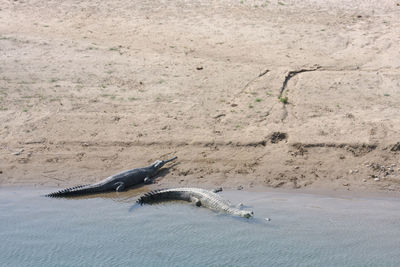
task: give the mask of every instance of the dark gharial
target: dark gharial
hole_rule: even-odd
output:
[[[125,171],[111,176],[97,183],[88,185],[83,185],[69,188],[45,195],[48,197],[68,197],[99,193],[111,191],[115,191],[120,192],[127,188],[138,184],[145,183],[151,183],[151,178],[155,176],[161,167],[162,167],[167,163],[172,161],[177,158],[176,156],[172,158],[167,160],[157,160],[152,164],[146,167],[141,168],[137,168]]]
[[[243,210],[237,208],[217,194],[211,191],[203,189],[197,188],[175,188],[173,189],[164,189],[152,191],[145,194],[140,197],[136,202],[141,205],[145,204],[156,203],[164,201],[177,200],[182,200],[192,202],[198,207],[203,206],[213,210],[247,218],[253,217],[253,211]]]

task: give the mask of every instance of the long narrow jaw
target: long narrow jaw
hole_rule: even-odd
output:
[[[158,169],[165,165],[165,164],[174,160],[177,159],[177,156],[175,156],[167,160],[158,160],[153,163],[154,168]]]
[[[177,159],[177,156],[175,156],[171,158],[162,162],[165,164],[174,160]]]

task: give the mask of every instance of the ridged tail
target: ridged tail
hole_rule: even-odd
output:
[[[172,192],[167,189],[157,189],[144,194],[145,195],[140,196],[138,200],[136,202],[141,205],[146,204],[148,204],[160,201],[161,200],[165,200],[169,198],[172,198],[172,194],[175,192]]]
[[[55,192],[45,195],[47,197],[52,197],[56,198],[59,197],[63,197],[78,196],[83,194],[94,193],[96,192],[93,188],[89,187],[87,187],[91,185],[79,185],[81,186],[77,186],[69,188],[68,188]]]

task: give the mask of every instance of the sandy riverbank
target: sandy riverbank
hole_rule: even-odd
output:
[[[32,184],[61,187],[94,182],[125,169],[143,166],[157,159],[177,155],[180,161],[152,186],[219,186],[252,190],[266,187],[303,190],[400,191],[400,7],[398,1],[264,1],[73,1],[19,1],[1,1],[0,17],[0,185]]]

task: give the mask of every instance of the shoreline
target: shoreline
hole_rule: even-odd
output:
[[[350,199],[355,198],[360,199],[364,198],[371,199],[400,199],[400,192],[388,191],[383,192],[381,191],[360,191],[338,190],[334,190],[326,188],[324,189],[287,189],[266,187],[260,188],[248,188],[239,190],[232,187],[222,187],[223,192],[228,192],[236,194],[240,194],[240,192],[245,192],[246,194],[257,193],[270,193],[302,195],[309,195],[313,196],[337,198]],[[168,188],[191,187],[179,185],[174,186],[172,185],[167,187],[159,184],[154,184],[150,185],[145,185],[133,187],[121,192],[116,196],[113,192],[109,192],[76,197],[79,198],[94,198],[98,197],[105,198],[123,198],[135,196],[143,194],[147,192],[161,188]],[[12,185],[4,185],[0,186],[0,189],[5,190],[14,190],[12,189],[21,190],[29,190],[33,189],[38,190],[43,190],[47,189],[51,192],[60,190],[66,187],[47,186],[39,185],[22,184],[18,185],[14,184]],[[192,187],[196,187],[211,190],[217,187],[208,185],[203,187],[199,186],[192,186]]]

